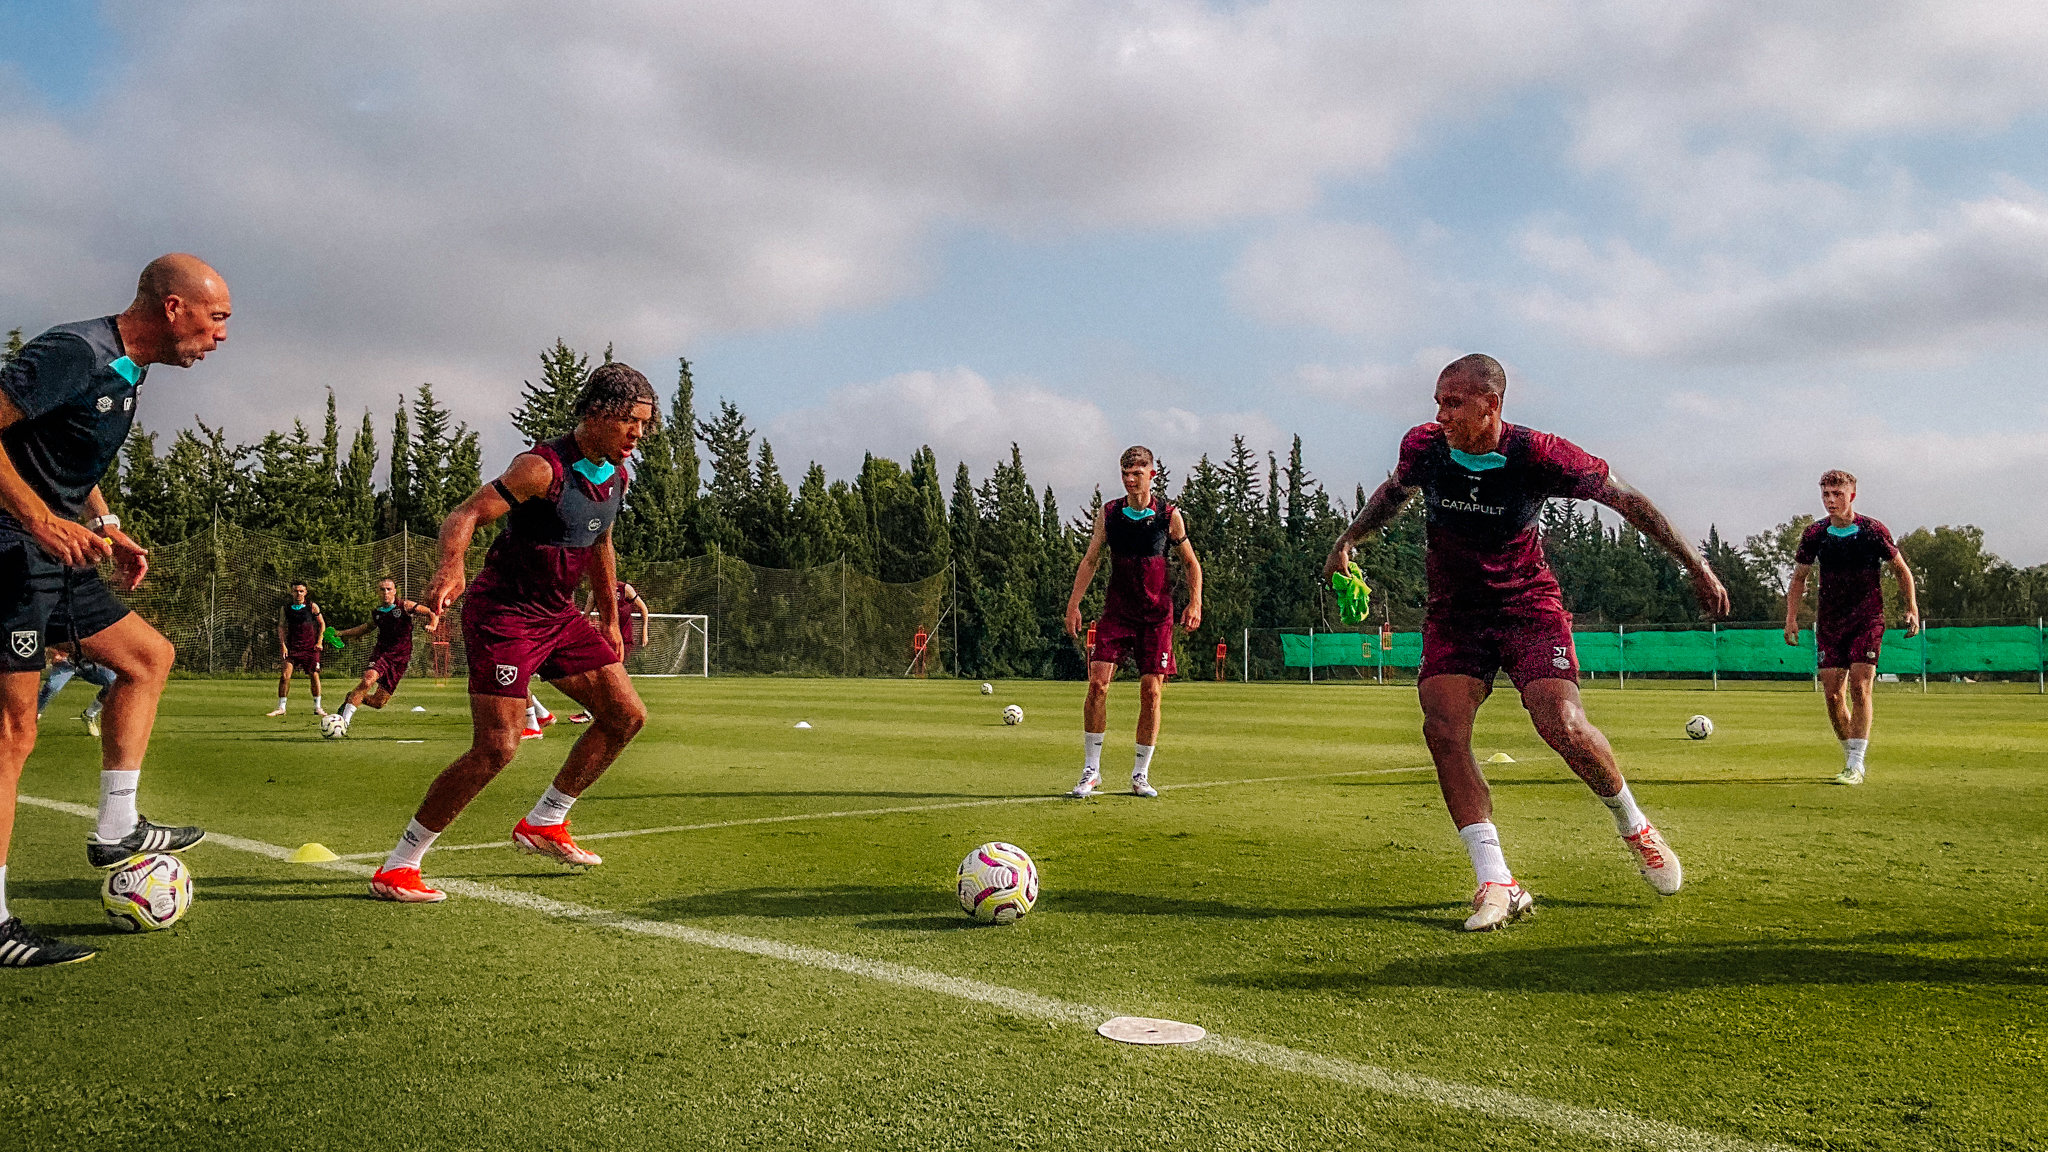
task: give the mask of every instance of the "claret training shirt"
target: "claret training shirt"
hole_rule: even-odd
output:
[[[134,419],[137,389],[147,373],[124,353],[114,316],[56,326],[27,343],[13,360],[0,366],[0,389],[24,417],[0,435],[0,442],[23,479],[57,515],[77,521],[85,517],[85,501],[123,447]],[[0,532],[24,532],[13,517],[0,510]]]
[[[1883,620],[1882,569],[1898,552],[1886,525],[1859,514],[1847,530],[1836,530],[1826,518],[1810,525],[1803,534],[1794,557],[1797,564],[1819,566],[1820,576],[1817,604],[1819,625],[1824,629]]]
[[[1538,519],[1548,498],[1593,499],[1606,489],[1609,465],[1559,436],[1505,423],[1498,450],[1478,456],[1451,449],[1441,425],[1429,422],[1410,430],[1403,439],[1395,480],[1404,487],[1421,489],[1426,504],[1428,611],[1433,616],[1474,614],[1563,612],[1561,590],[1544,557]]]

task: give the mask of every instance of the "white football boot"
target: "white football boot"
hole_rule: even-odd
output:
[[[1079,781],[1066,795],[1071,798],[1086,798],[1095,794],[1101,784],[1101,775],[1099,769],[1084,769]]]
[[[1479,887],[1471,901],[1475,911],[1464,923],[1464,930],[1471,932],[1489,931],[1503,924],[1533,913],[1533,898],[1516,883],[1486,882]]]
[[[1646,824],[1638,833],[1621,837],[1637,857],[1640,873],[1659,894],[1667,896],[1676,894],[1681,889],[1683,880],[1682,867],[1679,860],[1654,826]]]
[[[1835,784],[1852,786],[1861,785],[1865,778],[1865,770],[1861,767],[1845,767],[1831,782]]]
[[[1133,776],[1131,783],[1131,795],[1146,798],[1154,798],[1158,797],[1158,791],[1150,784],[1147,776]]]

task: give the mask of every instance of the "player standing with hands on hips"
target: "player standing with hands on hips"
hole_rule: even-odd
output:
[[[1447,365],[1436,382],[1437,421],[1410,429],[1401,443],[1398,468],[1374,493],[1332,550],[1324,568],[1325,579],[1347,568],[1354,545],[1392,521],[1416,491],[1424,495],[1427,523],[1427,603],[1418,691],[1424,716],[1423,729],[1448,809],[1469,852],[1478,883],[1465,929],[1484,931],[1528,913],[1534,901],[1509,872],[1492,817],[1491,794],[1471,748],[1473,723],[1498,671],[1506,670],[1541,736],[1608,807],[1644,878],[1662,895],[1676,894],[1682,885],[1681,863],[1636,804],[1604,735],[1588,721],[1581,701],[1569,614],[1544,556],[1537,518],[1548,497],[1593,500],[1613,509],[1685,565],[1703,610],[1711,619],[1726,616],[1728,593],[1695,549],[1646,497],[1610,474],[1607,464],[1559,437],[1502,421],[1506,374],[1493,358],[1475,353]]]
[[[1920,628],[1914,577],[1883,523],[1855,514],[1856,477],[1842,470],[1830,470],[1820,478],[1821,498],[1828,517],[1807,527],[1800,541],[1787,594],[1785,643],[1798,646],[1798,611],[1809,573],[1816,563],[1821,567],[1816,626],[1817,666],[1832,726],[1845,751],[1845,766],[1833,783],[1860,786],[1865,776],[1865,756],[1873,719],[1873,685],[1885,627],[1881,575],[1887,563],[1895,572],[1905,606],[1906,636],[1916,635]]]
[[[446,518],[440,532],[441,559],[425,601],[437,618],[465,592],[465,553],[479,525],[507,519],[469,592],[462,614],[473,724],[473,744],[432,782],[417,812],[370,885],[372,896],[393,901],[423,903],[446,899],[423,881],[419,865],[433,841],[517,754],[533,675],[537,675],[589,710],[595,719],[572,746],[562,769],[511,836],[520,849],[578,866],[598,865],[602,858],[578,846],[569,833],[567,814],[577,798],[608,769],[645,724],[646,710],[624,671],[612,531],[629,480],[624,465],[655,415],[655,391],[642,374],[622,363],[610,362],[593,371],[575,402],[576,428],[518,455],[500,478],[481,488]],[[575,603],[574,592],[588,578],[599,620],[594,626]]]
[[[1191,633],[1199,627],[1202,614],[1202,573],[1179,510],[1151,490],[1157,469],[1151,449],[1133,445],[1120,458],[1121,479],[1126,495],[1099,508],[1065,613],[1068,633],[1078,638],[1082,632],[1081,601],[1095,575],[1104,543],[1111,552],[1111,574],[1102,617],[1094,630],[1084,708],[1084,769],[1069,797],[1087,798],[1101,787],[1100,757],[1106,735],[1108,688],[1119,663],[1130,663],[1139,673],[1140,704],[1131,794],[1149,798],[1158,796],[1148,777],[1157,739],[1164,679],[1178,670],[1172,651],[1173,607],[1167,556],[1175,548],[1188,572],[1190,596],[1182,624]]]
[[[98,823],[85,842],[89,864],[109,868],[141,852],[180,852],[205,838],[201,828],[154,825],[137,812],[138,777],[175,652],[172,643],[111,595],[95,566],[110,557],[119,587],[132,592],[147,575],[147,552],[123,532],[97,485],[127,440],[148,366],[164,363],[188,368],[224,342],[232,305],[223,277],[195,256],[172,253],[145,267],[132,304],[118,315],[56,326],[36,337],[0,369],[0,605],[0,868],[0,967],[36,967],[89,959],[95,951],[42,937],[8,914],[5,897],[6,867],[20,774],[35,744],[37,688],[48,644],[66,644],[73,660],[90,660],[117,673],[104,713]]]

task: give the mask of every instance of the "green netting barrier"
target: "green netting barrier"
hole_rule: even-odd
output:
[[[1580,670],[1590,673],[1673,673],[1699,675],[1813,675],[1817,664],[1813,630],[1802,629],[1797,647],[1785,644],[1781,628],[1766,625],[1687,629],[1585,630],[1573,633]],[[2048,657],[2048,637],[2038,625],[1932,627],[1909,639],[1902,628],[1886,630],[1877,671],[1902,676],[2041,672]],[[1414,668],[1421,662],[1421,635],[1413,631],[1392,634],[1392,650],[1383,650],[1375,633],[1283,634],[1280,638],[1285,667],[1296,668],[1352,666]]]

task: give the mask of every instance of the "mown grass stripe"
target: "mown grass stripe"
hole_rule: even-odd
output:
[[[1267,1043],[1211,1034],[1188,1048],[1190,1052],[1339,1083],[1391,1097],[1495,1118],[1522,1121],[1566,1134],[1663,1152],[1794,1152],[1786,1146],[1694,1129],[1613,1109],[1587,1108],[1500,1089],[1456,1083]],[[1020,1016],[1094,1029],[1102,1020],[1125,1013],[898,964],[771,940],[646,919],[469,880],[435,880],[448,893],[545,915],[728,952],[746,954],[988,1005]],[[209,832],[207,843],[285,862],[292,850],[257,840]],[[23,794],[19,802],[91,820],[94,808]],[[304,866],[366,878],[375,871],[367,865],[341,860]]]

